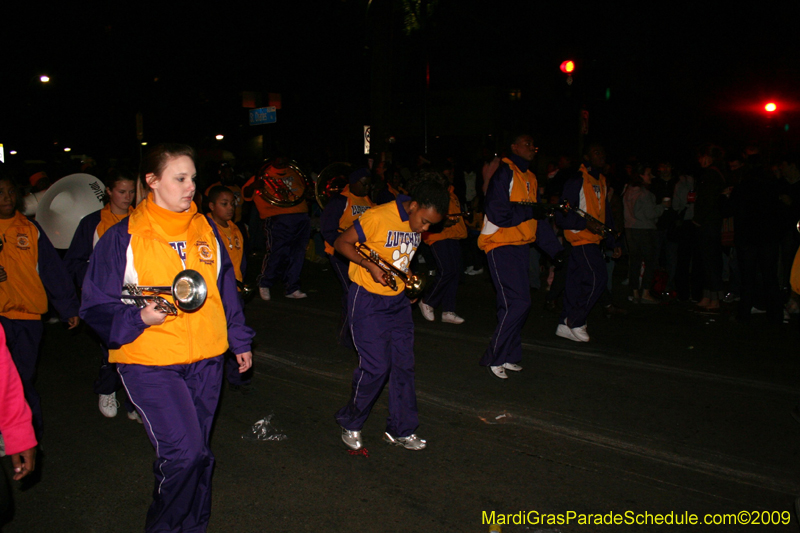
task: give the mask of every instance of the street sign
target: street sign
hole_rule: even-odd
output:
[[[272,123],[276,123],[276,107],[272,106],[249,110],[249,124],[252,126]]]

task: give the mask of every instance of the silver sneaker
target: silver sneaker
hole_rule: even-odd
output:
[[[363,447],[363,443],[360,430],[348,430],[342,427],[342,440],[349,449],[355,450],[359,450]]]
[[[427,441],[420,438],[415,434],[405,437],[400,437],[396,438],[391,436],[387,431],[384,434],[383,440],[389,444],[403,447],[410,450],[416,451],[425,449],[427,445]]]

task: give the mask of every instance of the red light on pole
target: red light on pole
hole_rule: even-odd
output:
[[[764,107],[765,110],[770,113],[775,112],[777,109],[777,105],[773,102],[768,102]]]
[[[567,60],[562,62],[560,66],[560,70],[567,75],[567,85],[571,85],[573,81],[572,74],[575,69],[575,62],[571,60]]]

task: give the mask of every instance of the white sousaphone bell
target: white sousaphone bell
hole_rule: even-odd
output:
[[[70,245],[75,232],[82,218],[89,214],[102,208],[105,191],[105,187],[99,179],[88,174],[79,173],[63,177],[46,190],[39,203],[36,210],[36,219],[55,248],[60,249],[67,249]]]

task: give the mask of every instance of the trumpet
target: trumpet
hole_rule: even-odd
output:
[[[559,204],[540,203],[533,201],[512,201],[511,204],[526,206],[534,208],[536,214],[541,216],[534,216],[534,218],[541,219],[554,216],[556,211],[560,211],[565,214],[571,209],[569,204],[566,200]]]
[[[356,250],[362,257],[375,264],[384,272],[383,279],[390,288],[394,291],[398,291],[397,278],[401,279],[404,283],[407,296],[412,299],[419,297],[422,293],[425,287],[426,279],[424,275],[411,274],[404,272],[400,269],[384,259],[376,252],[363,243],[359,243]]]
[[[610,236],[617,237],[621,234],[615,232],[609,227],[580,208],[571,206],[568,201],[564,200],[561,205],[567,210],[571,210],[583,218],[588,222],[592,222],[599,226],[600,234],[603,238],[607,238]]]
[[[236,283],[238,288],[241,293],[242,298],[245,302],[249,302],[254,296],[256,291],[256,287],[244,283],[237,280]]]
[[[171,286],[140,286],[133,284],[125,284],[122,289],[129,294],[124,294],[119,298],[124,301],[132,301],[140,308],[146,307],[151,300],[157,303],[155,309],[171,316],[177,315],[178,309],[187,312],[195,311],[203,305],[207,297],[207,285],[202,276],[195,270],[188,269],[182,271],[175,277]],[[167,294],[172,295],[175,302],[174,305],[158,294]],[[145,292],[154,293],[148,295],[142,294]]]
[[[560,204],[554,204],[540,203],[527,201],[511,202],[513,204],[528,206],[539,209],[544,213],[546,217],[552,217],[555,213],[559,211],[565,214],[571,211],[583,218],[588,222],[590,221],[594,223],[598,226],[600,231],[599,235],[605,238],[612,236],[616,237],[620,235],[603,223],[580,208],[572,206],[567,200],[563,200]]]
[[[469,207],[465,208],[462,212],[449,214],[446,216],[451,219],[456,219],[460,217],[464,219],[470,218],[473,214],[473,212]]]

